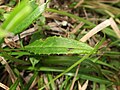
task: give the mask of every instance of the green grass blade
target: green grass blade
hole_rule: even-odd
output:
[[[3,27],[1,28],[7,31],[13,31],[12,28],[13,30],[15,26],[16,28],[16,24],[17,26],[20,22],[20,21],[24,20],[25,17],[30,13],[31,13],[33,8],[30,6],[30,4],[29,0],[25,0],[23,1],[15,7],[13,11],[11,12],[9,16],[4,23],[3,23],[1,27]]]
[[[45,8],[46,4],[42,4],[44,5],[39,6],[31,12],[30,12],[28,16],[27,14],[27,18],[26,16],[23,21],[20,21],[22,22],[18,24],[16,28],[13,29],[13,31],[15,34],[20,32],[29,26],[36,18],[42,14]]]
[[[38,71],[37,73],[36,71],[30,79],[28,83],[23,90],[29,90],[30,87],[33,82],[37,76],[38,75]]]
[[[63,72],[57,76],[50,82],[49,81],[48,85],[52,83],[51,82],[59,78],[63,75],[71,70],[76,66],[82,62],[92,54],[97,51],[100,46],[101,46],[105,39],[105,36],[95,47],[90,53],[86,55],[82,58],[72,65],[67,69]],[[45,86],[44,86],[39,89],[40,90],[41,90],[45,88]]]
[[[21,32],[25,29],[31,24],[32,24],[32,23],[36,18],[42,14],[45,9],[47,3],[45,3],[39,6],[37,4],[36,5],[34,1],[24,0],[22,1],[21,2],[21,3],[17,5],[13,11],[11,12],[9,16],[6,20],[1,26],[0,29],[0,33],[2,33],[1,37],[6,36],[5,32],[8,32],[6,33],[10,32],[16,34]]]
[[[47,74],[48,80],[51,81],[52,81],[52,82],[50,86],[51,89],[49,90],[56,90],[55,82],[51,80],[53,80],[53,78],[52,74],[48,73],[50,74]]]
[[[106,88],[105,84],[100,84],[100,90],[106,90]]]
[[[9,90],[16,90],[17,87],[19,83],[19,79],[17,79],[14,84],[12,84]]]

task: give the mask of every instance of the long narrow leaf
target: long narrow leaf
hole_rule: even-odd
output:
[[[43,4],[39,6],[33,1],[26,0],[22,0],[24,1],[21,1],[21,3],[15,7],[15,9],[11,12],[9,16],[6,20],[1,26],[0,29],[0,33],[4,33],[6,30],[6,32],[10,32],[14,34],[20,33],[21,32],[29,26],[36,18],[42,14],[45,9],[46,5],[46,3]],[[5,37],[6,35],[6,34],[2,36],[0,37]]]
[[[19,79],[17,79],[14,84],[12,84],[9,90],[16,90],[17,87],[19,83]]]
[[[75,40],[65,38],[59,37],[50,37],[45,40],[38,40],[29,45],[25,47],[25,50],[27,50],[36,54],[86,54],[93,50],[93,48],[86,44]]]

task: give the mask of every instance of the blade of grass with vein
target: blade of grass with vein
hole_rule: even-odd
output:
[[[30,63],[16,58],[5,52],[4,52],[0,54],[2,55],[0,56],[2,56],[7,59],[10,60],[12,61],[10,62],[16,62],[21,63],[28,64]],[[0,49],[1,51],[1,47]]]
[[[0,29],[1,33],[3,33],[4,35],[2,37],[6,35],[7,34],[4,34],[5,30],[7,32],[12,32],[10,33],[16,34],[21,32],[25,29],[31,24],[32,24],[33,21],[44,12],[46,5],[48,2],[43,4],[39,6],[37,4],[36,5],[34,1],[24,0],[19,4],[17,5],[15,9],[11,12],[9,16],[3,24],[2,24],[0,28],[2,29]]]
[[[16,76],[19,81],[19,84],[21,88],[19,89],[23,90],[24,86],[24,85],[23,81],[24,82],[23,78],[20,74],[19,70],[16,68],[14,68],[14,71]]]
[[[65,80],[63,81],[61,86],[60,89],[60,90],[64,90],[68,85],[69,81],[72,77],[71,76],[67,77],[69,76],[65,76]]]
[[[9,90],[16,90],[17,87],[19,84],[19,79],[17,79],[14,84],[12,84]],[[21,90],[19,89],[17,89],[17,90]]]
[[[92,81],[100,83],[108,84],[112,83],[108,80],[100,77],[95,76],[91,76],[86,74],[87,75],[83,74],[78,74],[78,78],[79,76],[82,80],[83,79],[87,80],[85,79]],[[74,75],[74,74],[73,73],[73,75]]]
[[[10,14],[10,15],[2,25],[1,27],[3,27],[1,28],[7,31],[11,31],[12,32],[15,26],[16,28],[16,24],[17,26],[20,22],[21,24],[21,21],[25,19],[25,17],[28,17],[26,16],[32,12],[34,8],[31,7],[29,0],[22,0],[24,1],[20,2],[21,3],[17,5],[15,9],[14,7],[14,9]]]
[[[55,85],[55,84],[54,80],[50,85],[50,90],[56,90],[57,89]],[[48,79],[49,81],[53,80],[53,78],[52,74],[48,73],[50,74],[47,74]]]
[[[106,66],[117,71],[118,71],[120,70],[107,63],[103,62],[99,60],[97,60],[96,63],[98,63],[98,64]]]
[[[94,82],[107,84],[112,83],[108,80],[103,78],[90,75],[82,73],[79,73],[77,76],[77,77],[85,80],[89,80]],[[61,68],[55,67],[57,68],[53,67],[41,67],[40,71],[46,71],[59,72],[63,72],[67,69],[65,68]],[[72,76],[73,78],[74,74],[72,71],[72,74],[70,69],[69,73],[65,73],[65,75],[70,76]],[[106,72],[110,74],[113,72],[108,72],[108,71]],[[76,70],[75,68],[74,71]],[[72,70],[73,70],[73,69],[72,68]],[[103,70],[102,71],[103,73]]]

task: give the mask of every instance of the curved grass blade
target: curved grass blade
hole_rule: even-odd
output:
[[[17,79],[14,84],[12,84],[9,90],[16,90],[17,87],[19,83],[19,79]]]
[[[24,1],[21,1],[21,3],[17,5],[13,11],[11,12],[9,16],[6,20],[1,26],[0,29],[1,27],[0,31],[2,32],[3,30],[3,34],[6,30],[6,32],[10,32],[14,34],[20,33],[21,32],[29,26],[36,18],[42,14],[45,9],[47,3],[45,3],[39,6],[33,1],[26,0],[22,0]],[[6,36],[5,34],[4,36]]]

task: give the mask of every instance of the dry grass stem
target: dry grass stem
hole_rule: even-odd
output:
[[[116,3],[120,2],[120,0],[98,0],[96,1],[107,3]]]
[[[84,1],[85,0],[80,0],[74,8],[76,8],[80,6]]]
[[[86,82],[81,86],[80,82],[78,80],[78,90],[86,90],[88,85],[88,80],[86,80]]]
[[[82,85],[82,89],[80,90],[86,90],[88,85],[88,80]]]
[[[116,22],[120,24],[120,20],[117,18],[115,18],[116,16],[112,13],[107,10],[103,10],[111,17],[112,17],[113,19],[114,17]]]
[[[80,64],[79,64],[76,70],[75,75],[73,79],[72,84],[70,88],[70,90],[74,90],[73,89],[76,79],[80,66]],[[82,27],[84,24],[82,21],[79,25],[77,25],[75,29],[72,29],[74,30],[70,33],[76,33],[78,29]]]
[[[81,90],[82,88],[82,87],[79,81],[78,82],[78,90]]]
[[[49,85],[47,85],[48,81],[47,77],[44,75],[44,81],[46,85],[45,90],[50,90]]]
[[[38,28],[31,28],[25,31],[20,34],[20,38],[24,38],[25,37],[33,34],[37,29]],[[8,41],[17,41],[19,40],[19,36],[17,35],[11,38],[10,37]],[[4,42],[2,45],[2,48],[6,46],[6,44]],[[9,43],[10,42],[8,42],[8,43]]]
[[[1,83],[0,82],[0,87],[6,90],[10,90],[8,89],[10,88],[5,85]]]
[[[68,19],[64,17],[60,17],[59,15],[55,14],[53,14],[45,12],[45,13],[42,14],[47,18],[58,20],[63,21],[70,21]]]
[[[84,42],[94,35],[95,34],[102,30],[111,24],[109,19],[106,20],[98,25],[87,33],[87,34],[80,39],[80,41]]]
[[[5,65],[5,67],[10,76],[13,83],[16,81],[16,78],[13,72],[12,71],[12,70],[9,65],[3,57],[0,57],[1,64],[4,65]]]
[[[72,30],[73,31],[69,33],[73,33],[73,34],[77,32],[84,24],[85,23],[81,22]]]
[[[79,40],[83,42],[84,42],[94,35],[95,34],[107,27],[110,26],[111,26],[118,37],[119,39],[120,37],[120,31],[117,25],[113,19],[114,18],[109,18],[111,19],[108,19],[101,23],[91,30],[84,36]]]
[[[76,70],[76,72],[73,79],[72,84],[70,88],[70,90],[73,90],[74,85],[76,80],[76,76],[77,77],[80,66],[80,64],[79,64]]]
[[[118,37],[119,39],[120,37],[120,31],[117,25],[113,19],[114,18],[109,18],[111,19],[108,19],[101,23],[91,30],[84,36],[79,40],[83,42],[84,42],[94,35],[95,34],[107,27],[110,26],[111,26]]]
[[[120,31],[117,25],[113,19],[114,18],[111,18],[109,19],[111,24],[110,24],[114,31],[118,37],[119,39],[120,37]]]
[[[0,61],[2,65],[5,65],[5,68],[9,74],[12,81],[12,83],[16,83],[15,82],[17,79],[9,65],[4,58],[0,56]],[[18,88],[17,86],[17,90],[20,90],[19,86]]]

